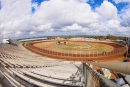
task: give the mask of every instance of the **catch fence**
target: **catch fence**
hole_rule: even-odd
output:
[[[41,48],[31,45],[33,44],[28,43],[27,45],[26,43],[26,47],[31,48],[33,50],[35,50],[46,55],[51,56],[66,57],[81,58],[88,58],[88,57],[92,58],[93,56],[93,58],[100,57],[106,57],[115,55],[124,54],[125,54],[125,53],[127,50],[128,49],[124,46],[122,46],[118,48],[116,48],[111,51],[107,52],[108,51],[96,50],[90,50],[89,52],[89,50],[85,52],[79,51],[61,51],[53,50],[45,48]]]

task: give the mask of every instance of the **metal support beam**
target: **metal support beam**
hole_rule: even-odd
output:
[[[84,81],[84,86],[82,87],[122,87],[118,84],[117,84],[106,78],[92,69],[85,63],[82,63],[83,67],[83,71]]]
[[[100,67],[109,69],[114,71],[123,73],[128,74],[130,75],[130,63],[128,62],[87,62],[93,65],[99,66]]]

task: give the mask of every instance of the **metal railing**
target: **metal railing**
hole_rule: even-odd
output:
[[[89,67],[86,63],[82,63],[83,68],[82,66],[84,81],[84,87],[121,87],[121,86],[104,77],[100,74]]]

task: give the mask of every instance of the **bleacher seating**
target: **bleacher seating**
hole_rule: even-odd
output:
[[[38,86],[43,87],[61,87],[63,84],[63,86],[72,87],[81,87],[83,83],[82,82],[80,79],[82,77],[76,74],[77,71],[78,73],[78,69],[75,67],[80,65],[75,63],[75,65],[71,62],[67,61],[63,61],[55,59],[52,59],[45,56],[46,57],[41,56],[30,51],[23,47],[21,42],[15,41],[14,41],[10,44],[0,44],[0,64],[3,69],[2,68],[2,72],[6,72],[4,74],[10,81],[10,83],[16,86],[21,85],[20,87],[24,87],[24,85],[27,86],[29,84]],[[50,83],[45,83],[45,82],[41,80],[43,79]],[[75,78],[73,79],[72,80],[72,75],[75,75]],[[22,81],[26,81],[27,85]],[[21,81],[19,80],[17,81],[18,78],[22,80]],[[30,76],[34,77],[32,78],[28,77]]]

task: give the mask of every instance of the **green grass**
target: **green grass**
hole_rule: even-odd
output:
[[[82,43],[84,42],[80,42],[76,43],[72,42],[72,44],[68,43],[65,45],[62,43],[62,45],[58,45],[58,43],[54,42],[47,42],[43,44],[48,44],[52,46],[48,47],[50,49],[57,50],[61,51],[59,50],[64,51],[84,51],[82,52],[91,51],[100,51],[98,50],[105,51],[110,51],[114,48],[108,45],[96,43],[91,43],[90,46],[91,46],[88,50],[87,46],[88,47],[88,45],[86,45],[86,42]],[[53,48],[56,46],[58,46],[58,48]]]

